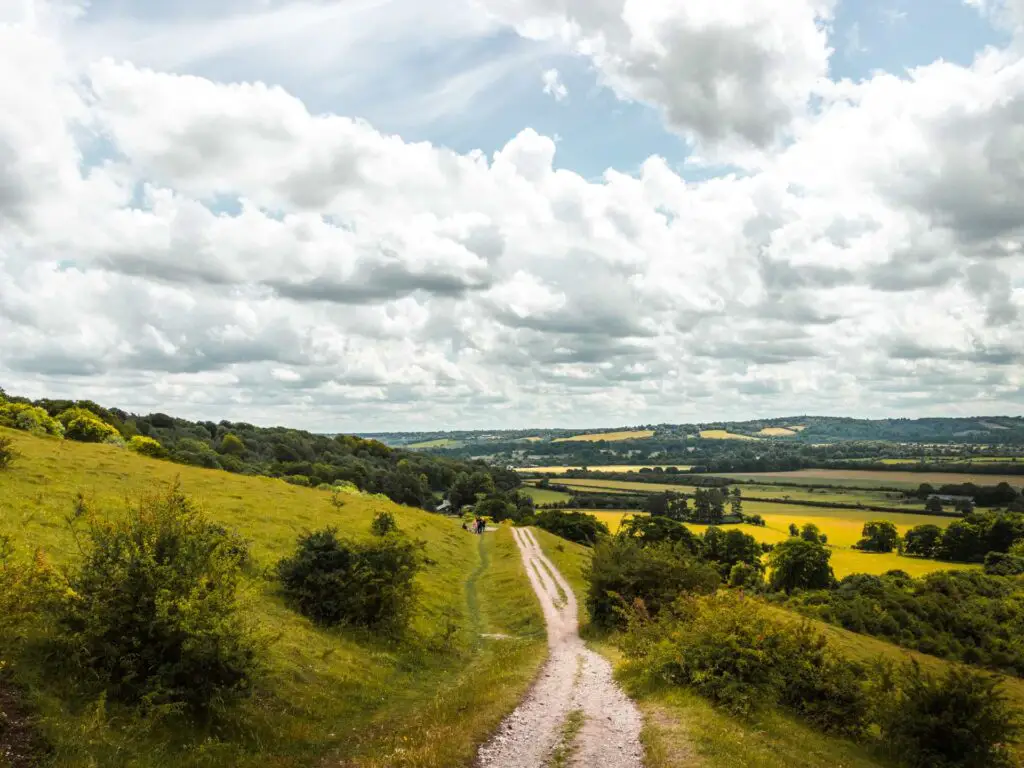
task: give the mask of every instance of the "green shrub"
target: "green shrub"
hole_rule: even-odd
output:
[[[390,512],[383,511],[376,514],[371,524],[371,529],[372,533],[378,536],[385,536],[398,530],[396,519]]]
[[[69,658],[92,679],[97,679],[113,699],[174,710],[202,711],[249,692],[257,664],[253,639],[241,616],[235,595],[240,569],[238,552],[222,528],[211,524],[176,486],[164,495],[150,498],[129,509],[126,517],[109,523],[90,516],[85,530],[83,563],[68,576],[70,591],[60,617]]]
[[[758,603],[737,593],[724,592],[714,595],[683,598],[656,622],[649,621],[642,613],[632,615],[622,647],[631,663],[671,684],[690,687],[734,714],[746,715],[768,704],[782,704],[825,730],[854,735],[862,734],[868,727],[869,704],[860,669],[831,651],[825,638],[806,624],[798,625],[775,618]]]
[[[600,537],[609,535],[608,527],[592,515],[580,512],[570,512],[559,510],[545,510],[537,513],[533,524],[558,536],[577,543],[588,545],[593,545]]]
[[[1010,705],[999,681],[994,677],[960,666],[952,666],[941,677],[925,671],[915,662],[889,671],[880,690],[878,720],[884,745],[891,754],[912,768],[997,768],[1014,764],[1008,747],[1021,731],[1019,713]]]
[[[230,455],[239,456],[244,455],[246,451],[245,445],[241,438],[231,433],[226,433],[222,439],[219,448],[219,452]]]
[[[302,475],[288,475],[283,478],[287,483],[299,486],[308,487],[310,483],[309,477]]]
[[[14,447],[13,440],[9,438],[0,436],[0,471],[8,469],[20,456],[19,452]]]
[[[729,574],[728,585],[734,588],[755,589],[759,589],[764,586],[764,581],[762,569],[745,562],[739,562],[732,566]]]
[[[609,628],[623,626],[626,622],[622,609],[631,605],[639,599],[651,615],[656,615],[684,592],[713,592],[719,584],[718,572],[711,566],[696,560],[685,543],[673,544],[665,543],[644,547],[631,537],[615,537],[602,540],[595,547],[589,568],[585,574],[588,584],[586,603],[593,621],[598,627]]]
[[[391,534],[365,543],[339,538],[336,529],[329,528],[300,536],[294,556],[279,561],[278,572],[286,597],[300,612],[319,623],[329,625],[345,624],[399,633],[410,621],[415,598],[414,579],[422,564],[420,548],[402,536]]]
[[[64,437],[64,428],[62,424],[50,416],[45,409],[27,403],[9,402],[2,402],[0,406],[0,425],[28,432],[37,436],[49,436]]]
[[[76,441],[97,443],[106,442],[116,442],[121,440],[120,432],[91,411],[78,407],[72,407],[60,413],[57,418],[65,429],[65,437]]]
[[[1010,576],[1024,574],[1024,557],[996,552],[990,552],[986,554],[984,562],[984,571],[986,574],[999,576]]]
[[[664,516],[634,515],[625,520],[617,536],[635,539],[642,547],[660,543],[683,544],[692,553],[696,555],[701,550],[701,539],[695,535],[683,524]]]
[[[160,442],[154,439],[140,435],[130,438],[128,445],[130,449],[143,455],[155,458],[161,458],[166,457],[167,453],[165,449]]]

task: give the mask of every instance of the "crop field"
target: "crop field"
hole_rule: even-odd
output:
[[[760,430],[758,434],[766,436],[783,437],[793,436],[798,433],[790,428],[774,427],[767,427]]]
[[[640,430],[638,431],[622,431],[588,434],[584,434],[562,438],[556,438],[551,442],[594,442],[602,440],[607,441],[616,441],[644,439],[654,436],[654,430]]]
[[[727,439],[753,441],[759,439],[751,436],[731,433],[725,430],[702,430],[699,434],[701,439],[729,440]]]
[[[588,466],[587,469],[592,472],[606,472],[610,473],[631,472],[638,472],[644,468],[652,469],[658,467],[665,469],[669,467],[674,467],[683,472],[690,470],[690,465],[648,465],[614,465]],[[572,470],[582,469],[582,465],[568,466],[523,467],[518,470],[522,472],[549,474],[562,474]]]
[[[760,513],[767,523],[764,527],[745,524],[720,526],[724,528],[738,528],[753,536],[760,542],[776,544],[787,539],[790,522],[800,527],[807,523],[813,523],[827,536],[832,553],[831,564],[838,579],[853,573],[880,574],[893,569],[903,569],[915,577],[940,570],[971,569],[980,566],[900,556],[896,553],[880,554],[861,552],[850,548],[860,539],[863,524],[869,520],[888,519],[895,523],[901,534],[918,524],[931,523],[944,528],[954,519],[912,514],[896,516],[857,510],[814,510],[815,514],[807,515],[808,507],[750,502],[743,504],[747,514]],[[581,510],[593,515],[606,524],[614,535],[627,517],[639,513],[631,511]],[[709,526],[686,523],[687,529],[702,534]]]
[[[748,481],[766,480],[804,485],[834,484],[869,488],[888,487],[915,488],[924,482],[937,486],[951,483],[974,483],[978,485],[995,485],[1001,482],[1006,482],[1015,487],[1024,487],[1024,475],[1010,475],[932,472],[909,472],[874,470],[806,469],[786,472],[738,473],[722,473],[722,476]]]
[[[440,438],[434,440],[426,441],[410,444],[404,447],[411,449],[420,449],[439,448],[452,447],[457,445],[457,441],[447,438]]]
[[[902,493],[876,490],[846,491],[825,488],[815,489],[784,486],[745,484],[740,486],[743,497],[789,498],[794,501],[811,501],[882,506],[905,506],[908,512],[923,511],[923,502],[903,503]],[[657,493],[662,491],[688,493],[693,492],[693,486],[584,478],[563,478],[558,480],[559,484],[588,491]]]
[[[570,499],[572,495],[562,492],[528,485],[519,489],[523,494],[530,497],[536,504],[548,504],[564,502]]]

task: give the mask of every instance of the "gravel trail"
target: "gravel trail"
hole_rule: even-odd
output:
[[[495,736],[479,750],[478,768],[544,768],[562,743],[563,728],[570,713],[582,711],[584,722],[570,748],[569,765],[578,768],[642,768],[642,750],[639,739],[642,722],[639,710],[613,681],[611,665],[603,658],[586,647],[578,635],[577,602],[572,589],[555,566],[544,554],[530,529],[512,528],[527,574],[540,601],[547,625],[549,649],[549,658],[530,692],[516,710],[504,720]]]

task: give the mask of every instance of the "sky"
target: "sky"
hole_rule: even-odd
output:
[[[1022,414],[1024,404],[1024,0],[435,0],[92,0],[0,0],[0,387],[29,396],[88,398],[130,411],[286,425],[324,432],[606,426],[727,420],[802,414],[892,417]]]

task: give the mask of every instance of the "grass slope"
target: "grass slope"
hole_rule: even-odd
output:
[[[717,710],[702,698],[686,690],[650,687],[637,680],[619,677],[639,706],[645,723],[641,737],[645,750],[645,765],[650,768],[785,768],[796,765],[812,768],[880,768],[884,766],[856,744],[819,733],[798,720],[778,712],[767,712],[753,720],[737,719]],[[590,558],[591,550],[535,528],[534,532],[544,552],[561,571],[576,593],[580,609],[581,626],[588,622],[585,605],[586,585],[584,574]],[[614,663],[620,660],[618,650],[604,638],[592,639],[590,644]],[[584,629],[584,636],[594,634]]]
[[[543,620],[508,528],[480,538],[465,533],[455,521],[373,497],[352,495],[341,510],[333,508],[328,494],[263,477],[246,477],[151,460],[115,447],[36,438],[2,429],[0,435],[12,437],[23,457],[8,471],[0,473],[0,534],[11,534],[23,557],[39,546],[57,563],[73,560],[76,550],[63,520],[79,491],[98,509],[117,516],[129,499],[180,479],[183,489],[203,505],[211,517],[251,539],[257,574],[264,574],[291,549],[302,530],[334,525],[345,535],[367,536],[374,513],[391,510],[403,530],[424,542],[430,563],[417,580],[421,598],[409,641],[397,646],[343,632],[321,629],[283,605],[272,580],[262,575],[251,576],[243,586],[245,609],[266,640],[266,670],[254,698],[240,705],[225,722],[204,729],[171,723],[148,727],[112,705],[74,698],[73,691],[24,662],[13,666],[14,679],[30,692],[27,702],[37,711],[56,766],[212,766],[313,766],[327,758],[337,766],[469,766],[476,747],[517,703],[545,656]],[[501,633],[514,639],[494,640],[481,635]]]

